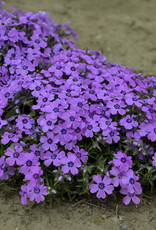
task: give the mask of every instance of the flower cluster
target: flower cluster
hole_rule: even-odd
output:
[[[136,195],[141,194],[142,190],[139,182],[151,167],[152,176],[155,174],[155,157],[156,147],[154,143],[156,139],[156,79],[152,77],[146,77],[140,74],[133,73],[132,70],[116,63],[108,63],[100,51],[87,51],[79,49],[67,36],[71,34],[77,39],[76,33],[69,27],[68,22],[64,25],[56,25],[46,12],[40,12],[36,14],[29,12],[24,13],[17,10],[12,14],[0,8],[0,96],[0,141],[1,145],[0,172],[0,179],[7,179],[16,172],[23,175],[23,184],[20,192],[22,204],[27,204],[27,200],[39,202],[44,200],[44,196],[55,192],[61,193],[59,189],[64,184],[74,185],[76,191],[76,184],[80,182],[79,192],[84,193],[90,189],[91,193],[97,192],[97,198],[105,198],[106,194],[111,194],[115,187],[121,186],[120,192],[126,195],[123,201],[126,205],[132,200],[135,204],[139,203],[139,199]],[[91,184],[91,177],[98,184]],[[65,192],[72,192],[68,187]],[[5,4],[1,2],[0,7]]]
[[[132,167],[132,163],[131,156],[128,156],[120,151],[118,151],[117,154],[114,155],[115,158],[111,163],[114,165],[110,171],[110,174],[114,176],[112,180],[113,185],[116,187],[121,186],[121,190],[120,191],[121,193],[126,195],[127,196],[123,198],[123,201],[126,205],[129,204],[129,203],[132,198],[132,201],[136,204],[137,204],[141,201],[140,200],[136,195],[143,193],[142,192],[141,184],[138,182],[136,181],[140,178],[139,177],[135,175],[135,174],[131,168]]]

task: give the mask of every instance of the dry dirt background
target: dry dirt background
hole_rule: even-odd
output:
[[[40,10],[49,12],[56,23],[64,24],[67,20],[71,22],[71,27],[76,31],[80,38],[77,45],[82,49],[100,50],[106,56],[108,61],[113,62],[117,62],[127,67],[135,67],[135,71],[147,75],[156,75],[156,1],[154,0],[62,0],[6,0],[7,5],[6,9],[13,6],[24,11],[30,11],[37,12]],[[50,205],[42,204],[34,206],[31,205],[25,206],[20,205],[20,199],[16,191],[9,193],[0,193],[0,230],[40,230],[44,229],[53,230],[143,230],[156,230],[156,193],[153,193],[150,199],[144,198],[143,202],[137,207],[133,204],[127,207],[122,204],[121,197],[109,199],[101,205],[96,205],[97,201],[91,202],[85,200],[81,203],[61,202],[56,205]]]

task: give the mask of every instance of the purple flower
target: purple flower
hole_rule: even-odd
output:
[[[18,116],[18,118],[16,120],[17,123],[16,124],[17,127],[21,129],[26,128],[27,129],[31,129],[32,125],[32,123],[33,125],[35,121],[33,120],[35,119],[30,119],[30,116],[23,114],[23,116]]]
[[[89,152],[87,152],[83,149],[79,149],[79,147],[77,146],[73,148],[73,150],[78,159],[79,159],[83,162],[85,162],[86,159],[88,159],[88,155],[87,157],[88,153]]]
[[[149,105],[145,105],[147,106],[142,106],[141,110],[146,113],[146,117],[150,120],[155,120],[156,118],[156,113],[153,107]]]
[[[141,188],[140,191],[134,191],[133,193],[127,192],[129,191],[125,188],[121,188],[120,193],[124,195],[126,195],[123,199],[123,204],[124,202],[127,206],[129,204],[132,199],[133,203],[137,204],[136,205],[140,203],[140,199],[135,195],[138,195],[142,193],[142,192]]]
[[[30,150],[34,153],[35,156],[39,158],[43,155],[44,151],[44,148],[43,150],[42,146],[37,147],[37,144],[34,144],[30,146]]]
[[[48,167],[52,162],[54,166],[60,166],[62,163],[61,159],[64,157],[65,157],[65,152],[63,151],[55,150],[57,151],[53,151],[52,153],[49,151],[44,154],[42,158],[43,161],[44,159],[44,164]]]
[[[80,98],[77,98],[73,100],[72,99],[71,106],[71,110],[73,110],[78,113],[84,115],[86,115],[86,111],[90,110],[89,109],[89,106],[87,101],[82,98],[78,97]]]
[[[15,164],[15,161],[17,165],[19,165],[21,161],[22,155],[23,154],[21,154],[23,150],[22,146],[18,145],[15,145],[15,149],[14,151],[11,147],[7,148],[7,151],[5,153],[6,156],[8,156],[8,158],[6,158],[6,163],[11,166]]]
[[[78,67],[80,65],[73,63],[75,62],[69,62],[65,65],[64,72],[68,75],[72,74],[72,76],[77,77],[78,77],[79,72]]]
[[[7,122],[6,120],[2,120],[0,117],[0,130],[5,124],[6,126]]]
[[[49,68],[48,71],[54,73],[55,76],[58,77],[62,77],[64,68],[63,69],[64,63],[62,62],[57,62]]]
[[[156,121],[151,120],[153,121],[152,122],[147,124],[146,129],[146,130],[148,133],[147,137],[149,137],[147,138],[153,142],[156,141]]]
[[[137,192],[138,192],[142,191],[140,183],[136,181],[139,179],[134,173],[132,169],[129,169],[129,170],[125,172],[125,176],[122,177],[122,187],[126,187],[128,192],[133,193],[136,191]]]
[[[10,177],[7,175],[14,175],[15,171],[15,168],[8,165],[5,160],[5,156],[1,156],[3,157],[0,157],[0,180],[6,180]]]
[[[114,115],[118,113],[122,115],[124,115],[126,112],[124,108],[126,107],[125,103],[123,101],[119,100],[112,100],[114,101],[110,101],[107,103],[107,107],[110,108],[109,111],[110,113]]]
[[[47,133],[47,137],[45,136],[41,136],[40,141],[42,144],[43,142],[42,147],[45,151],[46,150],[50,149],[51,151],[55,151],[57,148],[57,144],[56,146],[57,141],[55,137],[54,136],[53,132],[48,131]]]
[[[100,103],[97,108],[96,113],[99,115],[95,115],[94,118],[94,119],[99,121],[99,117],[101,118],[105,117],[104,118],[108,117],[106,118],[110,117],[110,113],[106,106],[105,106],[101,103]]]
[[[62,45],[63,44],[57,44],[53,46],[53,51],[56,55],[56,53],[61,53],[59,52],[64,50],[64,49]]]
[[[25,175],[25,179],[28,180],[29,180],[30,184],[33,186],[35,186],[37,182],[41,182],[44,180],[40,177],[43,173],[43,172],[41,168],[37,166],[32,166],[29,172]]]
[[[47,192],[47,187],[43,185],[45,184],[36,183],[35,185],[29,184],[28,186],[30,191],[29,192],[27,196],[29,197],[30,201],[33,201],[34,200],[38,203],[45,200],[44,196],[49,194]]]
[[[118,187],[119,185],[122,186],[122,178],[125,174],[125,172],[124,171],[120,171],[119,168],[115,167],[112,167],[111,171],[110,169],[110,174],[114,176],[114,178],[112,178],[112,185],[113,183],[114,187]]]
[[[92,132],[99,132],[100,131],[100,127],[99,127],[97,122],[93,120],[86,125],[86,130],[84,134],[86,137],[93,137],[94,133]]]
[[[37,80],[39,81],[36,81],[29,86],[30,90],[33,90],[32,95],[36,97],[39,97],[42,93],[43,95],[44,90],[45,90],[41,82],[42,81]]]
[[[106,176],[104,176],[103,180],[99,174],[93,176],[93,181],[97,182],[95,183],[97,184],[90,184],[89,188],[91,189],[90,192],[92,193],[96,193],[97,191],[97,198],[100,198],[105,199],[106,195],[106,193],[108,194],[112,194],[112,193],[114,189],[113,185],[111,185],[112,181],[112,179],[110,177]]]
[[[104,130],[108,129],[108,128],[112,129],[116,129],[117,123],[116,122],[112,122],[112,119],[103,118],[102,117],[99,121],[101,129]]]
[[[35,166],[39,166],[40,164],[39,160],[38,162],[38,157],[35,156],[33,152],[29,153],[24,153],[22,154],[22,158],[20,158],[19,166],[20,164],[21,166],[19,170],[19,172],[24,174],[26,175],[29,171],[30,173],[31,167]]]
[[[53,119],[51,119],[51,118],[48,114],[46,117],[42,116],[37,120],[38,124],[41,126],[43,131],[46,132],[53,129],[54,127],[54,123],[55,123]]]
[[[57,144],[59,141],[61,145],[65,145],[66,143],[71,141],[73,138],[72,134],[73,130],[66,127],[65,123],[57,125],[55,125],[53,132],[58,135],[55,136],[55,140]]]
[[[126,103],[129,105],[133,105],[134,103],[137,107],[141,107],[143,105],[139,102],[142,100],[139,100],[139,96],[137,96],[133,94],[131,94],[131,93],[127,95],[125,99]]]
[[[108,128],[109,129],[104,130],[102,133],[103,137],[104,136],[103,140],[106,140],[107,143],[112,144],[112,142],[113,140],[116,144],[120,139],[119,134],[120,133],[116,131],[116,130]]]
[[[10,141],[17,142],[18,142],[18,140],[22,137],[21,133],[17,134],[16,134],[9,132],[5,132],[2,136],[1,143],[5,145],[6,144],[10,142]]]
[[[44,48],[47,46],[47,43],[44,41],[43,40],[39,35],[40,34],[36,34],[34,31],[34,33],[31,37],[32,42],[29,43],[33,45],[35,50],[37,49]],[[36,51],[37,53],[39,52],[37,51]]]
[[[120,125],[124,126],[125,128],[130,130],[131,129],[134,127],[137,127],[138,126],[138,122],[133,119],[134,116],[132,115],[133,116],[128,115],[127,116],[122,118],[120,121]]]
[[[67,128],[73,127],[75,129],[80,126],[82,120],[78,114],[75,113],[77,112],[69,110],[68,112],[64,112],[59,115],[60,118],[64,120]]]
[[[61,163],[64,164],[61,169],[63,173],[67,174],[69,171],[74,175],[79,173],[77,172],[79,172],[77,168],[80,168],[81,167],[81,163],[80,161],[76,156],[76,155],[70,152],[68,152],[67,155],[67,157],[63,157],[61,160]]]
[[[55,118],[56,120],[59,116],[60,112],[64,112],[63,106],[60,106],[60,101],[58,100],[56,100],[52,102],[41,109],[43,112],[47,112],[48,114],[49,119],[51,119],[55,121]]]
[[[115,160],[114,158],[112,162],[114,165],[114,166],[118,167],[121,172],[125,171],[123,172],[125,172],[130,168],[132,167],[132,159],[131,161],[132,157],[130,156],[128,156],[124,153],[120,151],[118,151],[117,154],[113,155],[115,156]]]
[[[21,187],[21,191],[19,193],[21,196],[21,202],[23,205],[27,205],[27,202],[29,189],[27,185],[22,185]]]
[[[26,76],[30,70],[30,72],[31,72],[35,70],[35,68],[33,64],[29,61],[27,60],[24,61],[20,63],[22,64],[19,64],[16,70],[17,75],[18,74],[21,74],[22,76]]]
[[[134,132],[134,134],[132,131],[128,131],[126,134],[127,138],[128,139],[132,138],[130,139],[134,140],[132,145],[130,145],[132,146],[130,147],[134,149],[137,145],[141,143],[142,141],[140,138],[140,134],[138,132]]]

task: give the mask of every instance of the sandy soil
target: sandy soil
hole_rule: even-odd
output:
[[[121,196],[117,197],[110,197],[103,201],[100,201],[94,197],[80,199],[77,201],[68,201],[64,202],[60,200],[55,203],[49,204],[45,203],[37,204],[32,203],[25,206],[20,205],[20,199],[16,192],[6,192],[0,194],[0,230],[46,230],[44,229],[53,230],[155,230],[156,222],[156,192],[152,194],[151,198],[142,198],[142,202],[138,207],[133,204],[128,205],[130,206],[125,206],[122,202]]]
[[[155,75],[156,71],[156,0],[133,0],[129,1],[123,0],[32,0],[4,0],[7,4],[7,10],[11,5],[23,11],[31,11],[36,12],[40,10],[49,12],[56,23],[64,23],[69,20],[73,29],[79,34],[80,38],[77,44],[80,48],[84,49],[101,50],[109,62],[117,62],[127,67],[135,67],[135,71],[148,75]],[[61,201],[57,204],[49,205],[46,204],[22,206],[17,191],[6,193],[0,192],[0,230],[40,230],[45,229],[54,230],[96,230],[156,230],[156,193],[153,193],[150,199],[143,199],[141,204],[137,207],[134,205],[126,206],[122,204],[122,197],[115,198],[110,198],[100,204],[96,199],[90,200],[82,200],[80,203],[76,201],[72,202],[69,201],[65,203]]]
[[[81,49],[87,49],[101,50],[104,55],[106,56],[108,61],[117,62],[127,67],[135,67],[136,72],[140,72],[147,75],[154,75],[156,72],[156,9],[156,0],[132,0],[128,1],[124,0],[8,0],[4,0],[7,4],[7,8],[13,6],[24,11],[31,11],[36,12],[40,10],[49,12],[56,23],[65,23],[66,21],[70,21],[72,26],[80,37],[79,41],[77,43]]]

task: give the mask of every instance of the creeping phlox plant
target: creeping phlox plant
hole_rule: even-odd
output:
[[[135,73],[130,69],[115,63],[106,62],[106,58],[98,51],[85,51],[78,48],[67,36],[71,34],[77,39],[76,33],[69,27],[68,23],[61,25],[55,24],[45,12],[40,12],[36,14],[29,12],[24,13],[15,9],[13,14],[2,9],[4,2],[0,2],[0,17],[0,148],[0,180],[9,180],[11,175],[21,180],[21,203],[26,205],[29,200],[39,202],[44,200],[46,195],[57,196],[95,193],[98,198],[104,199],[107,194],[112,194],[114,189],[118,190],[124,195],[123,202],[127,205],[132,200],[136,205],[141,201],[137,196],[141,194],[144,184],[150,184],[153,188],[156,177],[156,144],[156,77],[148,77]]]

